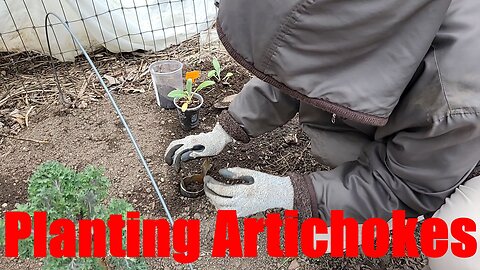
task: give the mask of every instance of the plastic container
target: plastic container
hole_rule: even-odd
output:
[[[185,197],[190,198],[196,198],[202,196],[204,193],[204,187],[203,176],[199,176],[197,175],[193,177],[187,177],[183,178],[180,182],[180,194]]]
[[[172,90],[179,89],[183,89],[183,71],[182,73],[183,65],[181,62],[174,60],[164,60],[152,63],[149,68],[153,82],[156,99],[159,106],[166,109],[174,109],[175,107],[173,99],[168,97],[168,95]]]
[[[200,108],[202,107],[204,101],[203,97],[199,94],[195,92],[194,97],[194,98],[198,100],[200,102],[199,105],[193,108],[189,108],[184,112],[182,112],[181,107],[177,104],[178,98],[175,98],[174,102],[174,106],[176,106],[178,114],[182,129],[186,131],[189,131],[199,126],[200,122],[199,115]]]
[[[203,173],[191,175],[183,178],[180,182],[180,194],[185,197],[190,198],[196,198],[204,194],[204,179],[208,172],[212,167],[211,159],[207,158],[204,161],[201,167]]]

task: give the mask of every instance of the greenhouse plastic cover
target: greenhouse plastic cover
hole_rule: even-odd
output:
[[[171,45],[176,44],[209,27],[216,17],[216,9],[213,0],[64,0],[5,0],[0,2],[0,52],[10,52],[33,51],[48,54],[44,25],[46,13],[54,13],[64,19],[85,48],[92,50],[103,47],[112,52],[128,52],[138,50],[147,50],[160,51]],[[62,61],[72,61],[80,52],[75,46],[72,38],[53,15],[50,19],[52,26],[48,28],[53,56]]]

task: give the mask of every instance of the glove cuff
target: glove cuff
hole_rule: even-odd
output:
[[[299,212],[299,223],[303,222],[305,219],[313,217],[319,217],[318,211],[317,209],[318,205],[317,200],[312,181],[309,177],[297,174],[289,174],[293,186],[294,192],[294,203],[293,208]]]
[[[216,124],[212,132],[217,136],[222,139],[225,143],[226,144],[233,142],[234,139],[227,133],[221,125],[220,123],[216,123]]]
[[[218,121],[224,130],[234,139],[242,142],[247,143],[250,141],[250,137],[245,131],[234,119],[227,111],[223,111],[220,115],[218,119]]]

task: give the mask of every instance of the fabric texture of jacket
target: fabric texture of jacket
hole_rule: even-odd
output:
[[[389,0],[336,1],[318,0],[290,0],[281,2],[272,0],[221,0],[217,25],[220,38],[232,57],[257,77],[247,84],[231,105],[228,112],[220,116],[220,123],[235,139],[246,142],[251,138],[268,132],[286,123],[298,113],[301,125],[312,140],[312,150],[321,149],[321,141],[314,139],[327,130],[356,136],[351,136],[365,142],[359,152],[358,159],[343,163],[329,171],[318,171],[305,176],[291,175],[295,191],[295,206],[305,216],[320,217],[328,221],[330,210],[343,209],[346,215],[361,221],[371,217],[389,218],[393,209],[405,209],[412,216],[432,212],[439,208],[456,187],[463,182],[480,159],[480,18],[480,1],[423,0],[413,1]],[[327,126],[323,123],[333,115],[339,119],[339,123]]]

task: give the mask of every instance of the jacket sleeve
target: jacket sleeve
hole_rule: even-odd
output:
[[[244,142],[248,142],[251,137],[255,137],[270,131],[283,125],[294,117],[299,109],[299,101],[281,92],[276,88],[256,78],[254,78],[246,84],[242,90],[230,105],[228,112],[224,112],[219,116],[219,121],[222,126],[234,139]]]
[[[330,210],[344,210],[347,217],[354,217],[359,223],[369,218],[376,217],[390,219],[392,210],[406,210],[408,216],[418,216],[436,211],[444,202],[447,197],[465,180],[480,159],[479,153],[480,145],[480,126],[478,113],[451,114],[440,121],[429,126],[413,128],[397,133],[384,141],[375,141],[366,147],[358,160],[343,164],[330,171],[318,171],[305,176],[295,175],[291,176],[295,191],[295,208],[302,213],[311,213],[313,217],[319,217],[329,222]],[[309,191],[310,198],[305,203],[305,196],[299,193]]]

